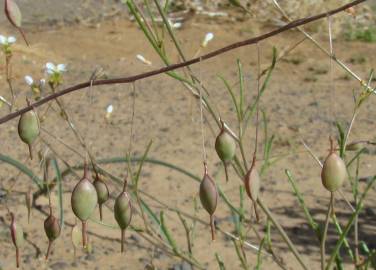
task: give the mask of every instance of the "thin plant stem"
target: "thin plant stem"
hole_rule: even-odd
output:
[[[313,152],[310,147],[306,144],[304,140],[301,140],[301,141],[303,145],[311,156],[318,164],[322,169],[323,165],[322,163],[319,159]]]
[[[306,270],[310,269],[309,266],[304,263],[303,259],[300,254],[297,250],[294,244],[293,244],[284,230],[274,217],[273,215],[267,207],[259,197],[257,203],[258,201],[259,206],[263,209],[264,213],[265,213],[276,228],[288,246],[289,249],[294,255],[302,267],[302,268]]]
[[[11,67],[11,63],[10,63],[12,55],[11,54],[7,54],[5,58],[6,66],[6,79],[11,95],[10,108],[9,106],[10,113],[11,113],[15,104],[15,99],[16,99],[12,83]]]
[[[324,270],[325,270],[325,259],[326,255],[325,248],[327,235],[329,223],[330,219],[329,218],[331,214],[333,208],[334,198],[334,194],[332,191],[330,194],[330,201],[329,203],[325,221],[324,229],[320,240],[321,259],[321,269]]]

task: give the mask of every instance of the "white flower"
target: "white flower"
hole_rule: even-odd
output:
[[[61,74],[61,73],[66,71],[66,65],[64,64],[58,64],[56,67],[54,63],[49,62],[45,64],[45,69],[47,73],[47,74],[51,75],[56,74]]]
[[[44,78],[40,80],[40,87],[44,87],[44,86],[46,82],[46,80]]]
[[[137,59],[147,65],[152,65],[152,62],[144,58],[141,54],[137,54],[136,57]]]
[[[114,108],[112,104],[111,104],[107,106],[106,109],[106,113],[105,117],[108,121],[110,118]]]
[[[111,114],[113,111],[113,105],[111,104],[107,106],[106,111],[107,113]]]
[[[214,38],[214,34],[212,32],[208,32],[210,33],[207,33],[201,45],[202,47],[206,47],[210,41]]]
[[[32,77],[28,75],[24,77],[25,81],[27,85],[32,86],[34,83],[34,81]]]
[[[4,46],[8,46],[16,42],[16,38],[12,36],[6,37],[2,35],[0,35],[0,44]]]

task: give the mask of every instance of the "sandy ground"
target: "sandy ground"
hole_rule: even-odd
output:
[[[330,195],[321,185],[320,168],[300,144],[303,138],[322,161],[327,154],[329,146],[328,137],[336,132],[329,124],[336,119],[348,127],[353,108],[352,91],[359,91],[359,83],[345,76],[345,72],[335,65],[333,69],[334,84],[330,83],[330,63],[323,53],[307,41],[298,47],[283,61],[279,62],[261,102],[261,109],[266,113],[268,121],[268,134],[276,134],[272,155],[283,157],[263,175],[261,197],[275,215],[307,262],[316,270],[319,265],[319,246],[314,234],[308,227],[283,171],[288,168],[295,177],[313,215],[319,222],[323,221]],[[88,80],[96,67],[102,67],[107,77],[115,77],[131,75],[163,66],[136,25],[119,18],[100,23],[95,29],[81,24],[49,29],[27,25],[27,34],[32,46],[27,49],[20,39],[14,47],[13,78],[19,108],[25,105],[24,97],[29,91],[22,78],[27,74],[39,79],[43,74],[43,66],[48,61],[67,64],[68,70],[64,77],[64,87]],[[89,228],[93,252],[87,255],[79,249],[75,260],[70,239],[70,224],[74,224],[74,217],[70,209],[70,192],[79,178],[72,176],[64,178],[64,211],[66,224],[59,239],[55,241],[50,260],[46,263],[42,254],[38,256],[36,246],[44,253],[47,247],[47,241],[43,229],[44,214],[35,210],[28,225],[23,193],[30,187],[36,192],[36,187],[27,177],[8,165],[0,162],[1,186],[7,189],[14,185],[8,204],[27,234],[28,241],[22,251],[22,269],[143,269],[152,262],[158,269],[190,269],[178,258],[172,257],[151,245],[134,232],[128,231],[126,235],[126,254],[120,254],[120,231],[90,223]],[[172,163],[199,176],[203,174],[199,109],[183,85],[165,75],[161,75],[136,83],[133,153],[139,156],[152,138],[153,142],[149,157]],[[90,94],[85,90],[66,95],[62,99],[75,124],[98,159],[124,156],[129,144],[132,95],[131,85],[112,85],[94,88]],[[211,102],[230,126],[236,129],[236,116],[228,95],[218,75],[225,77],[234,86],[237,81],[236,59],[240,59],[246,73],[247,101],[251,102],[256,94],[257,51],[255,46],[235,50],[192,67],[209,91]],[[142,173],[140,188],[152,197],[192,215],[199,186],[197,182],[172,170],[147,164]],[[206,33],[210,31],[216,35],[207,51],[253,36],[254,25],[250,22],[223,24],[193,18],[177,33],[188,58],[194,55]],[[228,269],[241,269],[231,240],[220,232],[216,241],[211,243],[208,225],[198,222],[193,251],[197,259],[208,269],[216,269],[215,252],[220,255]],[[366,78],[376,62],[373,44],[346,42],[339,39],[334,42],[335,55],[342,60],[362,78]],[[13,120],[0,126],[1,141],[0,152],[24,163],[37,174],[42,175],[37,160],[29,161],[26,146],[20,142],[16,131],[17,121]],[[214,137],[209,128],[205,128],[209,170],[214,174],[219,171],[216,181],[235,205],[239,205],[239,180],[230,169],[231,182],[225,183],[224,175],[213,147]],[[349,140],[375,140],[376,110],[372,96],[358,116]],[[66,124],[53,109],[42,123],[43,128],[84,155],[84,151]],[[360,238],[375,248],[376,236],[375,190],[372,190],[360,218]],[[14,269],[14,249],[10,241],[5,206],[2,198],[0,208],[0,266],[4,269]],[[270,65],[272,46],[280,50],[300,40],[301,36],[295,32],[288,32],[261,43],[262,69]],[[166,221],[181,249],[186,250],[185,232],[176,214],[161,207],[149,197],[142,195],[156,213],[165,210]],[[62,158],[72,165],[80,163],[84,160],[43,131],[41,137],[52,145]],[[274,228],[272,234],[275,249],[291,269],[301,269]],[[219,226],[225,231],[234,233],[230,212],[221,199],[216,215]],[[369,153],[362,158],[360,166],[361,178],[376,174],[374,149],[369,146]],[[344,227],[351,212],[339,195],[336,202],[338,218]],[[254,147],[255,124],[253,120],[245,140],[249,163]],[[0,61],[0,94],[8,98],[9,94],[4,75],[4,57]],[[124,177],[125,164],[103,166],[115,176]],[[14,30],[1,17],[0,34],[14,34]],[[278,269],[277,265],[268,257],[264,257],[263,269]],[[110,122],[105,121],[105,109],[110,103],[115,107]],[[257,253],[246,247],[249,264],[254,267]],[[115,225],[112,212],[106,208],[104,222]],[[48,209],[47,198],[43,196],[35,202],[44,210]],[[152,66],[148,66],[135,59],[139,53],[152,62]],[[257,246],[259,241],[251,230],[246,239]],[[109,187],[114,196],[120,191],[120,187],[109,181]],[[208,217],[201,207],[196,216],[207,223]],[[328,49],[327,35],[317,35],[318,40]],[[170,54],[173,62],[178,62],[178,54],[171,46]],[[142,226],[142,220],[138,212],[133,220],[135,225]],[[266,218],[262,214],[262,224],[255,227],[262,234]],[[345,197],[351,198],[349,183],[344,187]],[[57,199],[53,192],[54,212],[58,215]],[[35,147],[36,151],[45,149],[40,140]],[[0,115],[8,114],[7,106],[0,108]],[[47,106],[38,108],[38,113],[43,113]],[[113,208],[113,199],[106,206]],[[337,238],[330,238],[331,247]],[[260,158],[263,149],[260,142]]]

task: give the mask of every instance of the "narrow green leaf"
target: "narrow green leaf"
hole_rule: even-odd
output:
[[[59,209],[60,217],[60,225],[62,231],[64,224],[64,215],[63,200],[63,196],[62,177],[61,172],[56,159],[54,157],[52,160],[53,167],[55,171],[58,189],[57,188],[58,196]]]
[[[215,256],[218,264],[219,270],[226,270],[226,268],[222,259],[218,253],[215,253]]]
[[[241,118],[242,121],[244,114],[243,116],[244,102],[244,81],[243,70],[242,65],[239,59],[237,59],[238,72],[239,80],[239,96],[240,100],[239,102],[239,106]]]
[[[20,171],[24,173],[26,175],[37,185],[40,190],[43,190],[44,187],[43,182],[40,178],[36,175],[26,166],[22,163],[6,155],[0,154],[0,161],[2,161],[16,168]]]
[[[338,142],[340,149],[340,157],[342,158],[344,157],[345,149],[345,144],[344,146],[345,140],[345,135],[342,127],[339,122],[336,122],[336,124],[338,131],[339,135]]]
[[[168,229],[165,223],[164,216],[164,212],[162,211],[160,212],[161,228],[162,232],[165,237],[170,245],[172,249],[175,254],[178,254],[178,249],[176,243]]]
[[[138,185],[141,172],[142,168],[148,153],[150,149],[152,144],[152,139],[147,146],[145,151],[140,161],[139,167],[137,173],[135,177],[135,186],[137,190],[138,186]]]
[[[300,192],[298,188],[297,184],[290,171],[286,169],[285,172],[292,187],[294,191],[294,194],[297,198],[300,206],[303,210],[304,211],[305,217],[309,224],[316,234],[319,240],[321,237],[320,227],[319,226],[310,213],[310,212],[308,208],[305,203],[303,195]]]
[[[346,226],[338,241],[337,242],[335,247],[331,254],[330,258],[326,267],[326,270],[328,270],[332,269],[332,265],[335,259],[335,258],[339,251],[343,243],[345,238],[349,232],[356,217],[362,209],[363,207],[363,202],[366,197],[369,190],[370,190],[376,179],[376,177],[373,177],[371,181],[368,184],[359,201],[357,205],[355,210],[348,221]]]
[[[221,76],[218,77],[223,81],[223,82],[227,91],[229,94],[231,98],[236,111],[238,122],[241,123],[242,119],[241,113],[239,109],[239,104],[238,106],[237,101],[234,93],[231,87],[226,79]]]

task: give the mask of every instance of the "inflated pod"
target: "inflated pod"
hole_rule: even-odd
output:
[[[44,222],[44,229],[47,237],[49,241],[48,247],[46,255],[46,260],[48,259],[53,241],[59,237],[61,230],[60,225],[58,221],[59,220],[55,218],[54,215],[50,214],[46,219]]]
[[[109,198],[109,191],[107,186],[105,182],[100,178],[98,174],[96,174],[95,180],[93,183],[94,186],[96,190],[98,203],[99,209],[100,219],[102,222],[103,215],[102,210],[102,206]]]
[[[251,200],[253,204],[254,209],[257,221],[259,221],[259,216],[257,210],[257,201],[259,196],[260,188],[260,177],[255,165],[253,164],[245,176],[243,182],[244,180],[245,189],[248,196]]]
[[[96,189],[95,188],[88,178],[88,171],[87,164],[85,164],[84,169],[84,175],[82,179],[78,182],[74,189],[72,193],[71,200],[71,206],[73,211],[75,215],[82,223],[82,237],[83,237],[82,241],[84,248],[87,242],[86,225],[87,221],[94,211],[98,201]]]
[[[24,235],[22,227],[18,224],[16,223],[14,214],[12,212],[10,213],[11,217],[11,222],[10,229],[12,241],[16,249],[16,265],[18,269],[20,265],[20,257],[19,248],[23,245],[24,241]]]
[[[32,151],[32,145],[37,137],[39,136],[40,130],[40,125],[38,117],[35,111],[33,109],[29,111],[22,114],[19,120],[18,127],[18,133],[22,141],[28,145],[29,149],[30,158],[32,159],[33,158]]]
[[[322,170],[321,175],[322,183],[327,190],[331,192],[333,192],[337,190],[341,187],[348,176],[346,166],[344,162],[332,149],[331,151],[325,160]]]
[[[125,252],[124,251],[125,231],[130,224],[132,219],[132,204],[128,194],[126,191],[126,188],[124,188],[123,192],[121,192],[117,198],[116,198],[114,206],[114,216],[121,230],[121,252]]]
[[[234,157],[236,152],[236,144],[235,140],[230,133],[226,130],[224,126],[224,122],[222,122],[222,126],[221,130],[216,139],[215,144],[215,148],[218,155],[224,165],[226,177],[226,181],[228,181],[228,174],[227,167]]]
[[[218,197],[218,193],[216,185],[213,179],[209,176],[206,163],[204,165],[204,169],[205,169],[203,178],[200,185],[200,189],[199,194],[201,203],[204,209],[209,213],[210,217],[210,224],[211,228],[212,240],[215,240],[215,234],[214,217],[214,213],[216,209],[217,205]]]
[[[14,1],[15,0],[5,0],[4,3],[4,11],[6,16],[8,20],[12,25],[18,29],[21,34],[27,45],[29,45],[29,44],[24,33],[21,28],[22,24],[22,15],[20,10],[18,6]]]

